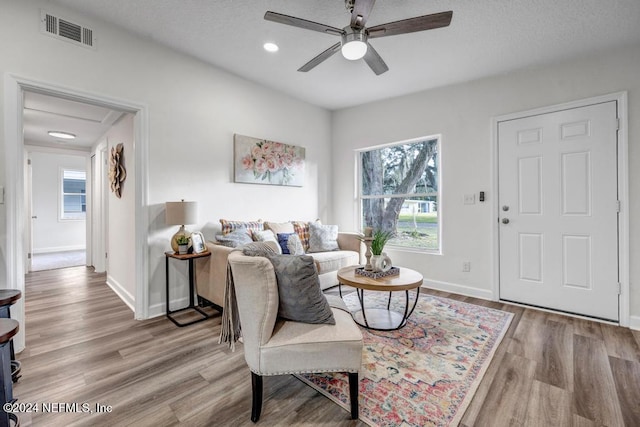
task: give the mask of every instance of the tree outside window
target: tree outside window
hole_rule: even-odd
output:
[[[66,220],[81,219],[85,219],[86,215],[86,171],[62,170],[62,188],[61,219]]]
[[[361,181],[360,194],[363,227],[371,227],[375,230],[379,229],[393,232],[395,236],[387,245],[424,250],[440,250],[438,213],[439,209],[439,137],[429,137],[416,140],[364,151],[360,152]]]

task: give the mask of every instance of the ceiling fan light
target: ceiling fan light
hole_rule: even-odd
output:
[[[367,43],[361,41],[355,40],[346,43],[342,45],[341,50],[343,57],[349,60],[356,60],[360,59],[364,57],[367,51]]]
[[[55,138],[66,139],[75,139],[77,135],[68,132],[60,131],[48,131],[48,135],[49,135]]]

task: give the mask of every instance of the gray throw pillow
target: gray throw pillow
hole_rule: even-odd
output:
[[[224,246],[230,247],[234,248],[249,243],[253,242],[253,241],[247,229],[243,228],[231,232],[225,235],[217,235],[216,238],[217,241]]]
[[[318,252],[322,252],[340,250],[337,242],[338,232],[338,225],[323,225],[316,223],[309,223],[310,238],[309,239],[309,253]]]
[[[275,248],[266,242],[254,242],[246,244],[242,247],[243,254],[249,256],[261,256],[265,257],[270,254],[279,254]],[[279,245],[275,244],[278,248],[279,250]]]
[[[335,320],[331,309],[324,295],[321,290],[317,272],[313,258],[307,255],[294,256],[288,255],[270,255],[265,256],[272,262],[275,271],[279,294],[279,306],[278,315],[284,319],[313,324],[335,324]]]
[[[262,231],[253,231],[252,234],[254,241],[258,242],[273,241],[277,246],[278,253],[283,253],[279,245],[278,240],[272,230],[264,230]]]

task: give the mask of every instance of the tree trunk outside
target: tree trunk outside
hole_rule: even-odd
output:
[[[396,232],[399,215],[405,198],[399,197],[391,197],[385,209],[383,199],[365,199],[363,204],[364,218],[366,225],[376,230],[380,229],[384,231]],[[362,153],[363,188],[365,195],[384,195],[384,174],[381,150],[373,150]],[[433,146],[426,142],[423,143],[417,156],[410,166],[405,176],[394,192],[398,194],[405,194],[414,191],[415,186],[422,176],[430,159],[435,155]]]
[[[380,150],[375,150],[362,153],[363,188],[368,195],[376,195],[383,194],[383,182],[384,178],[383,167],[383,163]],[[363,207],[365,224],[376,229],[381,229],[381,224],[382,214],[384,207],[384,199],[366,199]]]

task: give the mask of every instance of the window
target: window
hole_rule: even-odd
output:
[[[85,219],[86,213],[86,171],[62,170],[62,188],[61,219],[66,220]]]
[[[429,251],[439,251],[440,247],[438,214],[439,208],[439,146],[440,138],[436,136],[423,138],[372,149],[363,150],[359,154],[360,176],[360,197],[363,227],[371,227],[375,230],[380,229],[393,232],[396,236],[387,244],[391,246]]]

